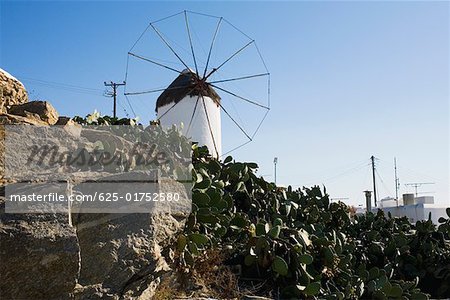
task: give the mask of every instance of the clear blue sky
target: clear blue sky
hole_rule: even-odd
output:
[[[418,190],[433,192],[439,203],[448,205],[449,198],[449,52],[449,2],[168,2],[0,2],[1,15],[0,66],[24,82],[32,99],[47,99],[64,115],[85,115],[95,109],[110,115],[111,100],[102,96],[103,80],[124,80],[128,50],[149,22],[186,9],[225,17],[256,40],[271,73],[271,111],[255,141],[232,154],[238,159],[259,162],[260,173],[273,180],[273,156],[279,157],[277,183],[295,185],[325,184],[332,197],[350,198],[347,202],[353,204],[363,203],[363,190],[372,188],[367,164],[371,155],[376,155],[379,175],[378,186],[381,198],[394,193],[392,157],[397,156],[402,192],[406,192],[405,182],[437,182]],[[52,88],[40,83],[35,79],[91,88],[87,93]],[[155,103],[150,100],[147,108],[142,101],[136,108],[143,119],[149,119]],[[122,96],[118,112],[123,115],[122,105],[127,105]]]

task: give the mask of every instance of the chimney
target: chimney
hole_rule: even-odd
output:
[[[367,212],[371,212],[371,191],[364,191],[366,199],[366,210]]]

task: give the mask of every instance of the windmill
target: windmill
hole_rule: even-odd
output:
[[[252,141],[270,109],[270,74],[254,40],[224,18],[190,11],[184,11],[150,23],[134,44],[128,53],[127,62],[125,95],[130,108],[134,111],[129,97],[137,98],[146,108],[152,96],[159,95],[156,99],[156,119],[164,127],[183,124],[182,133],[201,145],[206,145],[214,156],[220,157]],[[225,134],[229,137],[225,140],[230,141],[226,148],[222,144],[222,138]]]

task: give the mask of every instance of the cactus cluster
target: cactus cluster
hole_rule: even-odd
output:
[[[184,232],[178,236],[176,244],[181,269],[188,271],[196,266],[196,261],[212,249],[220,251],[227,257],[225,263],[238,272],[238,279],[242,282],[264,282],[264,291],[270,290],[272,295],[280,299],[413,299],[450,298],[450,208],[446,209],[448,218],[440,218],[438,227],[429,220],[410,224],[407,218],[394,218],[381,212],[354,215],[349,207],[341,202],[331,202],[324,188],[317,186],[294,190],[290,187],[281,188],[257,175],[258,164],[237,162],[230,156],[221,161],[210,156],[206,147],[193,146],[192,195],[192,212],[187,220]],[[157,128],[152,131],[139,125],[130,127],[119,136],[132,143],[144,143],[157,140],[160,147],[169,153],[183,153],[190,150],[190,145],[175,126],[166,133]],[[97,125],[118,123],[132,125],[133,121],[128,119],[116,120],[103,116],[90,123],[81,117],[75,121],[84,124]],[[107,140],[102,140],[103,149],[120,152],[121,146]],[[167,171],[179,179],[176,165],[171,165]],[[116,130],[112,126],[108,130]]]
[[[205,253],[207,249],[214,248],[229,253],[227,263],[238,268],[240,281],[264,281],[279,299],[421,299],[450,297],[450,233],[449,219],[443,217],[439,220],[442,224],[438,228],[429,220],[410,224],[406,218],[393,218],[380,211],[359,216],[352,214],[348,206],[341,202],[331,202],[325,190],[317,186],[295,190],[291,188],[280,188],[256,175],[257,164],[236,162],[230,156],[221,161],[211,157],[205,147],[195,147],[193,159],[194,165],[193,210],[188,220],[184,234],[179,236],[177,246],[181,258],[180,263],[186,268],[195,268],[196,257]],[[450,209],[446,210],[450,218]]]

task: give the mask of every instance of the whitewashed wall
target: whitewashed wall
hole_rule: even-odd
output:
[[[446,207],[440,207],[430,204],[426,204],[420,203],[418,204],[410,205],[395,207],[388,207],[382,208],[386,215],[389,211],[394,217],[401,217],[405,216],[409,219],[412,224],[419,220],[428,220],[429,213],[431,212],[431,218],[433,223],[437,225],[439,217],[446,217]],[[376,213],[377,209],[372,209],[373,212]]]

